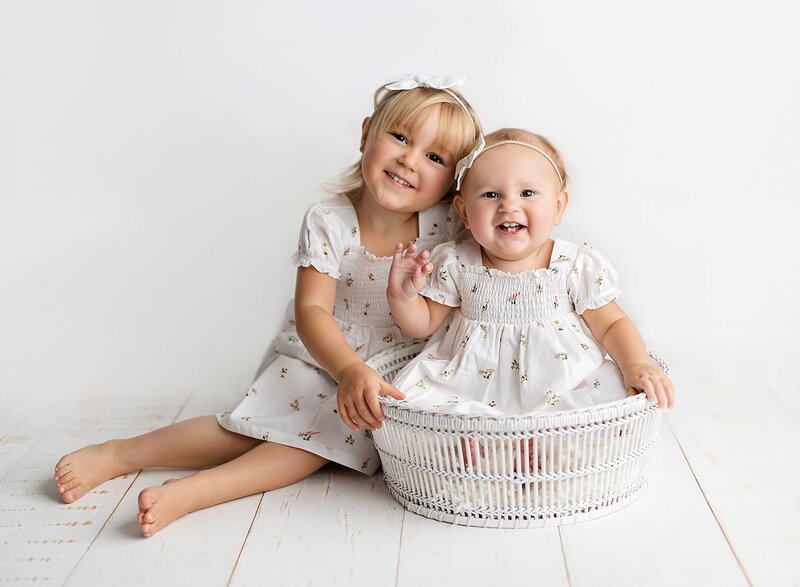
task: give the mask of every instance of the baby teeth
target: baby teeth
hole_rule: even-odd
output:
[[[387,172],[390,177],[397,182],[407,187],[411,187],[411,184],[399,177],[391,173]]]

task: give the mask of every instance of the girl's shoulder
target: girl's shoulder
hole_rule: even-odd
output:
[[[419,233],[418,240],[420,245],[426,242],[441,243],[458,239],[465,230],[461,221],[451,202],[441,202],[431,207],[420,212],[418,218],[418,225]]]
[[[560,266],[569,266],[580,265],[588,262],[599,262],[605,264],[610,264],[607,258],[601,253],[585,241],[579,244],[557,238],[555,239],[552,253],[550,267],[557,268]]]
[[[358,222],[356,213],[352,203],[345,195],[333,195],[309,204],[304,217],[304,223],[308,228],[323,229],[327,232],[339,233],[343,239],[358,236]]]
[[[465,241],[461,241],[451,240],[440,244],[433,248],[430,257],[430,262],[435,266],[455,266],[461,269],[482,265],[480,245],[473,238]]]

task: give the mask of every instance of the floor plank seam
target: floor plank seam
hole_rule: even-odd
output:
[[[688,456],[678,436],[673,429],[669,418],[665,418],[668,426],[685,460],[694,480],[704,499],[721,532],[745,579],[750,587],[754,587],[754,584],[738,555],[723,524],[720,519],[717,512],[710,501],[699,479],[696,474]]]
[[[394,586],[399,587],[400,569],[400,565],[403,542],[403,535],[405,527],[405,519],[407,514],[407,510],[403,507],[402,513],[400,534],[396,568]]]
[[[64,585],[68,583],[70,579],[78,568],[85,557],[91,550],[95,543],[102,533],[117,510],[118,510],[125,498],[131,490],[142,471],[141,470],[136,473],[131,482],[110,513],[106,518],[104,522],[79,559],[77,560],[72,569],[63,582]]]
[[[243,552],[256,520],[261,510],[265,495],[264,491],[259,498],[259,502],[255,510],[249,526],[243,540],[235,560],[228,580],[226,583],[226,587],[230,587]]]
[[[564,546],[562,531],[561,527],[557,527],[558,531],[560,545],[562,556],[563,563],[568,587],[571,587],[571,580],[567,558]]]

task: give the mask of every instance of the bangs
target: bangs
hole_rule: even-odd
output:
[[[394,96],[391,107],[386,109],[374,122],[374,132],[384,132],[395,130],[410,134],[414,134],[422,124],[431,107],[438,107],[440,120],[434,146],[438,150],[448,154],[454,160],[447,162],[454,165],[467,153],[474,142],[477,132],[474,122],[461,106],[450,102],[442,101],[443,96],[440,90],[432,90],[429,96],[421,100],[411,92],[399,92]]]

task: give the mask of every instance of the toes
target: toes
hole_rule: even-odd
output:
[[[157,530],[156,524],[150,523],[145,523],[141,525],[141,531],[144,537],[148,537],[155,533]]]

